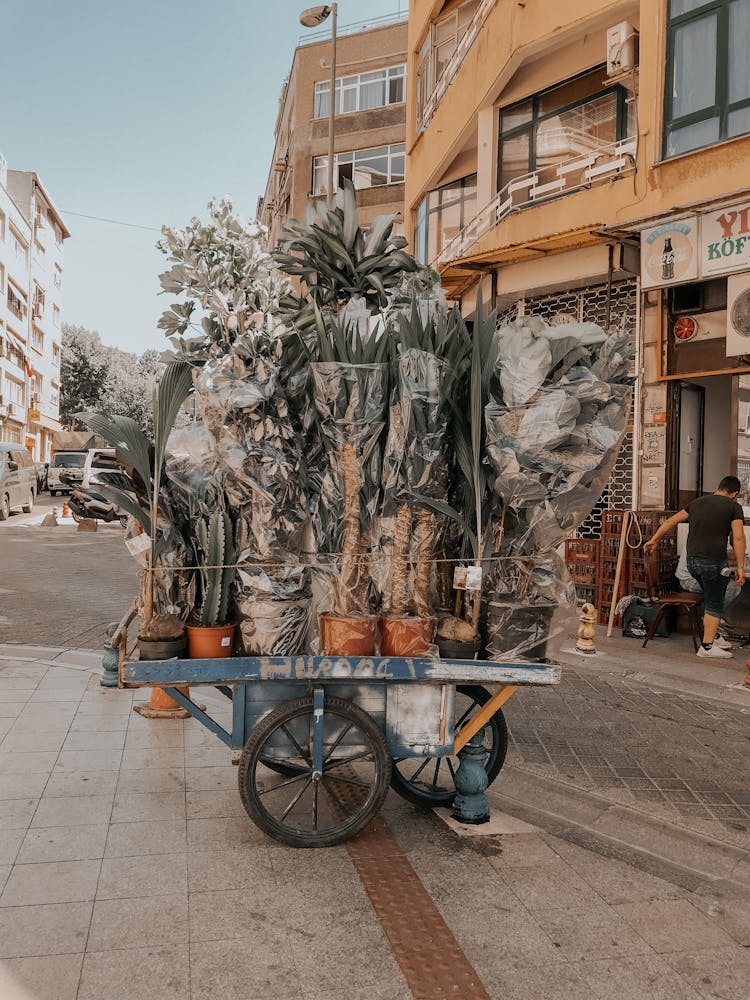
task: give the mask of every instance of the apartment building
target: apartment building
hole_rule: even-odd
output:
[[[376,215],[403,212],[405,151],[407,22],[405,14],[338,27],[334,141],[334,186],[341,186],[345,177],[351,180],[356,190],[361,222],[366,227]],[[265,191],[259,202],[258,217],[269,230],[270,246],[275,246],[288,218],[302,218],[309,198],[325,199],[327,191],[330,97],[330,30],[322,30],[302,35],[293,57],[289,75],[282,88],[274,134],[274,152]]]
[[[439,268],[446,289],[471,313],[478,288],[509,319],[521,314],[576,318],[627,329],[633,337],[636,374],[632,428],[600,507],[677,508],[695,495],[713,489],[721,475],[738,472],[750,501],[750,172],[750,72],[745,54],[750,33],[749,0],[457,0],[412,0],[409,25],[406,208],[407,233],[419,257]],[[600,525],[596,511],[584,529],[597,538]]]
[[[62,307],[63,241],[70,235],[36,173],[8,169],[6,160],[0,154],[0,439],[25,444],[37,461],[49,460],[53,434],[60,429],[59,412]]]

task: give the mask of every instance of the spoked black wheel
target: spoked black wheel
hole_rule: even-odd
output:
[[[255,728],[242,753],[238,777],[240,795],[248,815],[269,836],[291,846],[305,848],[334,846],[348,840],[361,830],[379,811],[387,794],[391,775],[391,758],[384,735],[369,715],[351,702],[333,697],[324,699],[323,766],[320,776],[313,772],[313,698],[307,697],[285,703],[265,717]]]
[[[452,756],[429,756],[393,758],[391,785],[398,794],[414,804],[427,808],[451,806],[455,795],[454,776],[459,764],[458,757]],[[485,725],[484,745],[489,753],[485,767],[490,785],[495,780],[505,761],[508,743],[508,731],[503,713],[500,708]],[[456,692],[456,731],[490,699],[491,694],[481,686],[471,685],[458,685]]]

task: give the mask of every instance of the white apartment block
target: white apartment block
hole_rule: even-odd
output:
[[[37,461],[49,461],[53,434],[60,429],[59,414],[62,306],[63,241],[70,235],[36,173],[8,169],[4,157],[0,153],[0,440],[25,444]]]

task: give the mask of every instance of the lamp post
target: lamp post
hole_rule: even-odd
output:
[[[304,27],[318,27],[332,14],[331,55],[331,68],[329,102],[329,137],[327,172],[327,205],[331,207],[333,196],[334,155],[336,61],[337,53],[337,2],[327,5],[321,5],[305,9],[300,15],[299,20]]]

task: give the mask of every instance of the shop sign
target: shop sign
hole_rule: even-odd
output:
[[[701,276],[708,276],[727,273],[738,270],[750,269],[750,205],[727,208],[703,214],[701,218]]]
[[[698,276],[698,224],[696,215],[685,219],[665,223],[642,232],[641,273],[641,281],[643,289],[667,286],[696,280]]]
[[[29,422],[38,423],[41,418],[41,414],[40,410],[36,408],[30,407],[28,410],[28,418]]]

